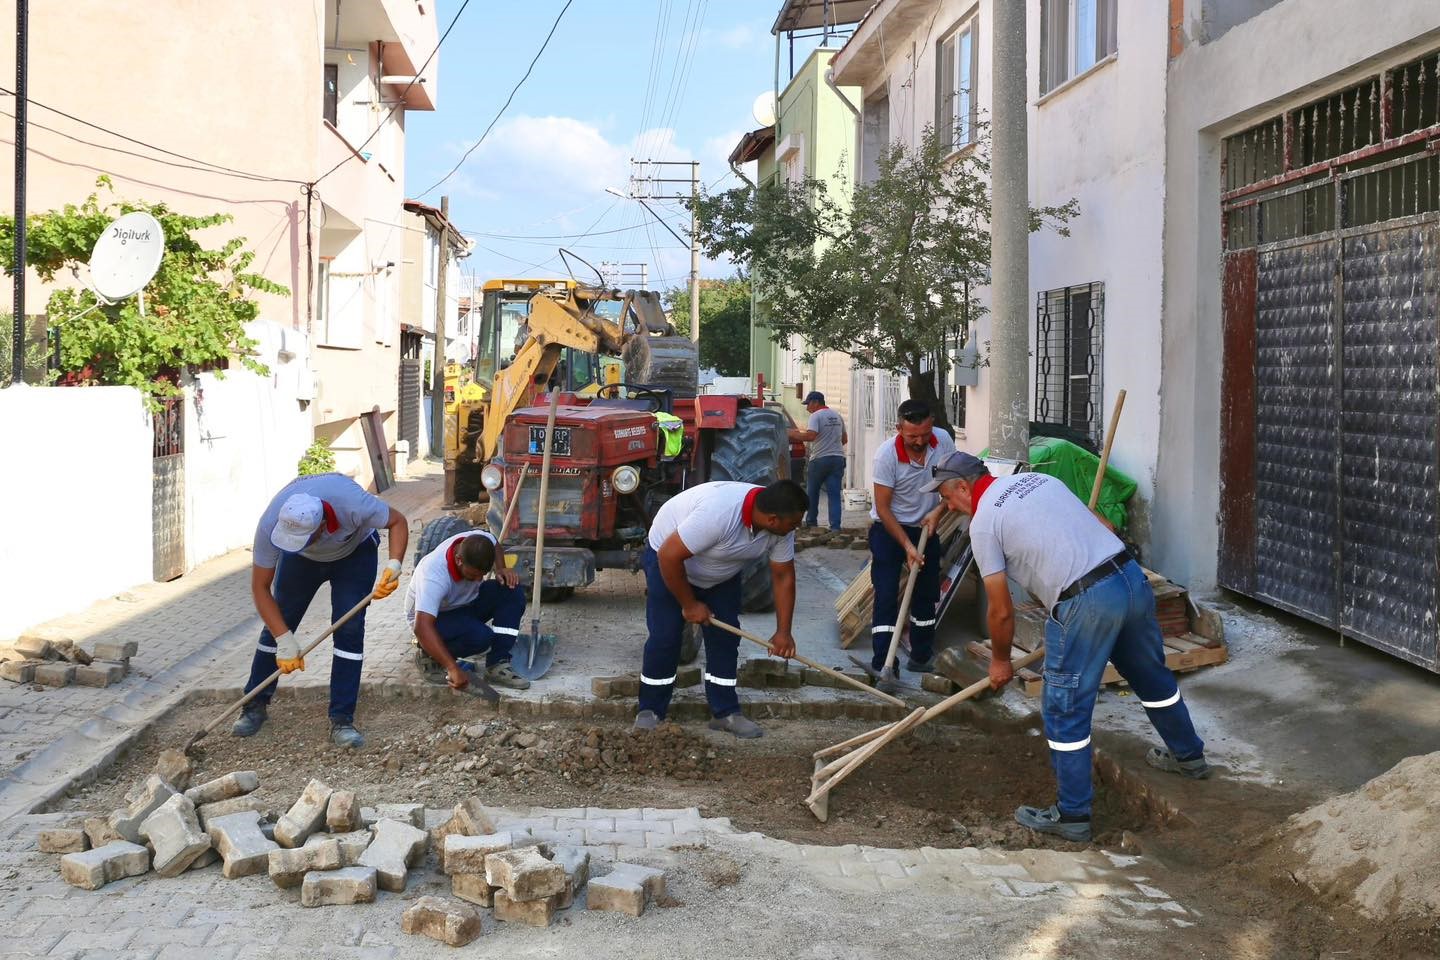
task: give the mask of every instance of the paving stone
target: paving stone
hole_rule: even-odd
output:
[[[183,795],[172,793],[168,799],[142,822],[139,832],[154,850],[154,870],[161,877],[173,877],[185,872],[197,857],[211,847],[211,840],[200,826],[193,803]]]
[[[60,859],[61,876],[64,881],[74,886],[89,890],[96,890],[109,883],[128,877],[144,875],[150,868],[150,852],[143,846],[121,840],[86,852],[67,854]]]
[[[425,809],[423,804],[413,803],[386,803],[376,805],[373,809],[373,820],[378,821],[387,819],[409,824],[419,829],[425,829]]]
[[[21,657],[28,660],[45,661],[53,660],[59,656],[58,652],[50,641],[44,638],[31,635],[23,635],[11,644],[11,648]]]
[[[74,667],[73,681],[76,685],[89,687],[104,688],[121,681],[125,675],[124,669],[121,665],[107,662],[98,662],[88,665],[78,665]]]
[[[0,664],[0,678],[22,684],[33,682],[35,669],[43,663],[43,661],[28,660],[10,660]]]
[[[589,852],[579,847],[568,846],[556,848],[553,861],[564,869],[566,876],[565,890],[558,896],[557,905],[558,909],[568,909],[573,903],[576,894],[585,886],[589,878],[590,856]]]
[[[956,691],[955,684],[945,675],[927,673],[921,677],[921,686],[925,691],[947,696]]]
[[[332,789],[320,781],[312,778],[305,788],[300,797],[285,815],[281,817],[275,828],[275,841],[283,847],[294,848],[301,846],[309,836],[323,825]]]
[[[604,877],[591,879],[588,885],[587,909],[613,911],[636,917],[642,916],[647,902],[665,894],[665,879],[662,871],[633,864],[617,863],[611,873]]]
[[[327,839],[332,839],[339,845],[342,868],[358,865],[360,858],[373,840],[373,836],[369,828],[345,833],[326,835],[315,834],[307,842],[307,846],[313,843],[322,842]]]
[[[599,699],[621,699],[638,697],[640,682],[638,675],[630,674],[618,676],[592,678],[592,695]]]
[[[326,819],[326,828],[333,833],[348,833],[358,830],[362,825],[359,805],[354,791],[338,790],[332,792],[327,806]]]
[[[105,817],[91,817],[84,821],[83,828],[92,848],[101,847],[116,840],[124,839],[111,825],[109,819]]]
[[[493,894],[494,916],[496,921],[518,923],[535,927],[545,927],[549,926],[559,906],[560,894],[538,899],[522,901],[514,900],[502,889],[496,888]]]
[[[358,864],[375,868],[380,889],[392,892],[402,892],[405,886],[409,867],[414,866],[424,855],[428,834],[410,824],[384,818],[375,824],[374,839],[358,860]]]
[[[682,666],[677,669],[675,688],[685,688],[697,686],[701,683],[703,675],[701,667],[696,665]]]
[[[197,857],[190,865],[188,871],[196,871],[221,862],[222,858],[214,848],[213,843],[208,848]]]
[[[109,822],[111,827],[130,843],[141,843],[140,827],[146,818],[172,797],[178,795],[174,789],[157,775],[151,774],[125,797],[130,801],[128,810],[111,812]]]
[[[490,855],[485,858],[485,872],[487,881],[491,886],[502,888],[512,900],[519,902],[538,900],[563,894],[566,882],[566,871],[562,865],[552,862],[533,849],[518,849]]]
[[[211,820],[240,812],[256,812],[262,821],[272,820],[275,816],[275,812],[269,804],[252,794],[198,806],[197,811],[202,828],[207,829]]]
[[[43,853],[58,854],[79,853],[89,849],[89,840],[84,830],[77,828],[53,828],[40,831],[37,844],[38,850]]]
[[[472,942],[482,934],[481,918],[474,908],[466,904],[426,895],[418,900],[402,914],[402,932],[409,934],[423,935],[452,946],[463,946]]]
[[[510,831],[478,836],[451,834],[446,836],[441,856],[441,868],[447,875],[470,874],[486,874],[485,860],[488,856],[511,850],[515,847],[514,836]]]
[[[804,685],[804,679],[799,670],[782,669],[767,676],[766,683],[768,688],[798,689]]]
[[[97,641],[93,647],[93,656],[99,660],[128,660],[138,655],[138,641]]]
[[[161,752],[152,771],[176,791],[185,792],[189,786],[193,773],[193,762],[181,751],[171,747]]]
[[[211,819],[208,823],[207,830],[214,846],[224,859],[223,876],[231,879],[268,872],[268,854],[279,848],[276,843],[266,838],[260,829],[259,814],[253,811],[243,811]]]
[[[840,683],[829,675],[821,671],[810,668],[805,668],[801,673],[804,684],[808,686],[825,687],[836,687]]]
[[[333,839],[320,839],[313,837],[319,841],[297,849],[277,849],[270,852],[268,859],[268,872],[272,881],[281,888],[292,888],[301,885],[309,872],[338,870],[342,865],[339,844]]]
[[[256,790],[259,785],[258,774],[254,771],[235,771],[191,788],[185,791],[185,796],[198,807],[244,796]]]
[[[352,866],[330,871],[306,873],[301,884],[301,906],[312,907],[335,905],[348,905],[375,902],[377,894],[377,872],[373,867]]]
[[[65,662],[47,662],[36,667],[33,674],[33,681],[44,686],[57,687],[66,687],[73,681],[76,669],[76,665]]]
[[[492,907],[495,888],[490,885],[483,874],[456,874],[451,877],[451,892],[454,897],[484,907]]]

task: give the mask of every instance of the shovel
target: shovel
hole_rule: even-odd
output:
[[[515,673],[528,680],[536,680],[543,676],[553,663],[556,640],[555,635],[542,635],[540,631],[540,616],[543,585],[543,560],[553,435],[558,403],[558,392],[552,388],[546,426],[543,438],[543,451],[537,513],[532,600],[533,607],[529,633],[518,635],[511,666]]]

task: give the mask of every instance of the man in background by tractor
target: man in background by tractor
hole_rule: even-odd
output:
[[[491,684],[517,689],[528,689],[530,682],[516,674],[509,664],[527,602],[517,574],[505,565],[504,555],[491,534],[483,531],[467,531],[444,540],[416,563],[405,597],[406,615],[420,648],[416,653],[417,666],[426,678],[443,670],[450,687],[463,690],[470,681],[457,661],[484,653],[487,661],[486,678]],[[493,569],[495,579],[486,579]]]
[[[818,391],[812,391],[805,397],[805,406],[810,415],[806,429],[789,429],[789,439],[809,444],[809,461],[806,474],[809,509],[805,522],[807,526],[816,526],[818,522],[819,496],[822,488],[828,500],[829,529],[836,532],[841,528],[842,512],[842,489],[846,465],[844,450],[848,437],[842,417],[827,406],[824,394]]]
[[[712,716],[708,727],[748,739],[763,736],[763,729],[742,715],[736,689],[738,638],[709,624],[712,618],[738,626],[742,600],[742,573],[748,564],[759,559],[769,559],[778,627],[770,640],[773,654],[787,658],[795,653],[792,622],[795,603],[794,534],[809,504],[805,491],[794,481],[780,480],[764,487],[738,482],[702,483],[673,497],[657,511],[641,561],[647,580],[646,607],[648,637],[644,650],[636,730],[652,730],[665,718],[674,688],[685,623],[701,624],[705,645],[704,685]]]

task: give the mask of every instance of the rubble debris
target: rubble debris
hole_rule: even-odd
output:
[[[452,946],[463,946],[472,942],[482,934],[481,916],[471,906],[432,896],[423,896],[402,913],[402,931],[408,934],[423,935]]]
[[[275,828],[275,840],[281,847],[294,848],[301,846],[309,836],[321,827],[325,820],[332,789],[320,781],[312,778],[305,788],[300,797],[285,815],[281,817]]]
[[[504,891],[510,900],[518,902],[533,901],[553,897],[564,892],[567,876],[564,867],[549,860],[532,848],[505,851],[489,855],[485,859],[485,872],[487,883]]]
[[[611,873],[604,877],[591,879],[588,884],[587,909],[619,912],[634,917],[641,917],[648,902],[664,896],[666,887],[664,873],[657,869],[626,863],[616,863]]]
[[[224,859],[223,875],[227,880],[267,872],[269,853],[280,848],[275,842],[266,838],[260,829],[259,814],[253,811],[243,811],[212,819],[208,824],[207,831],[215,847]]]
[[[278,848],[270,852],[268,859],[268,873],[272,881],[279,887],[286,889],[300,886],[309,872],[338,870],[342,867],[340,847],[337,841],[317,836],[310,838],[319,842],[307,842],[305,846],[295,849]]]
[[[198,807],[244,796],[258,789],[259,783],[258,774],[254,771],[236,771],[189,789],[185,791],[185,796]]]
[[[59,854],[80,853],[90,848],[89,839],[84,830],[75,828],[53,828],[40,831],[37,846],[39,851],[43,853]]]
[[[142,875],[148,871],[150,866],[150,852],[144,846],[121,840],[84,852],[67,854],[60,859],[61,876],[64,881],[81,889],[96,890],[111,882],[129,877]]]
[[[358,860],[358,865],[376,868],[379,888],[391,892],[404,892],[409,868],[417,864],[425,852],[428,834],[410,824],[383,818],[374,825],[374,839]]]
[[[334,790],[331,795],[328,803],[326,815],[326,828],[333,833],[348,833],[358,830],[362,826],[361,811],[354,791],[342,790]]]
[[[173,794],[142,822],[139,828],[140,835],[147,840],[154,851],[154,869],[160,877],[175,877],[186,871],[197,857],[212,846],[209,836],[201,830],[194,804],[182,794]]]
[[[301,884],[301,906],[312,907],[338,905],[349,905],[375,902],[377,894],[377,873],[373,867],[349,866],[337,870],[306,873]]]

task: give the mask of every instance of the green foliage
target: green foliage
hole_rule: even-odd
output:
[[[46,305],[51,322],[61,329],[61,366],[83,381],[137,387],[152,401],[178,392],[178,375],[237,357],[246,368],[263,375],[269,371],[250,355],[255,342],[245,335],[244,326],[258,317],[260,305],[248,295],[256,291],[286,296],[288,289],[251,270],[255,254],[244,249],[245,238],[234,237],[218,249],[210,249],[195,236],[198,232],[230,222],[230,214],[192,216],[176,213],[163,204],[119,201],[102,204],[98,193],[77,204],[27,217],[27,260],[47,284],[62,270],[78,271],[109,221],[127,212],[144,211],[157,218],[165,233],[166,251],[157,274],[145,290],[146,315],[142,316],[135,297],[113,306],[100,305],[91,291],[82,288],[54,289]],[[14,217],[0,217],[0,266],[13,275]],[[101,177],[96,186],[111,189],[109,178]]]
[[[714,370],[722,376],[747,376],[750,368],[751,304],[751,288],[749,279],[742,276],[728,279],[700,281],[700,368]],[[675,287],[665,292],[664,299],[677,335],[689,336],[690,297],[688,287]]]
[[[49,346],[42,335],[27,339],[24,354],[24,382],[31,384],[49,384],[56,379],[57,373],[48,368]],[[0,314],[0,387],[8,386],[12,380],[13,313]]]
[[[336,468],[336,458],[330,447],[330,441],[322,438],[316,438],[303,454],[298,464],[297,473],[301,476],[306,476],[334,472]]]
[[[908,374],[911,396],[937,403],[929,358],[945,349],[946,341],[964,343],[985,310],[971,292],[988,281],[990,199],[988,158],[982,146],[951,157],[930,128],[916,148],[895,142],[878,159],[878,177],[856,187],[848,202],[833,195],[823,179],[769,183],[757,189],[745,187],[701,198],[694,204],[704,250],[711,258],[729,257],[752,276],[764,321],[776,342],[802,337],[811,359],[821,351],[840,351],[861,365]],[[1080,212],[1074,199],[1062,205],[1031,210],[1031,230],[1053,225],[1064,236],[1067,222]]]

